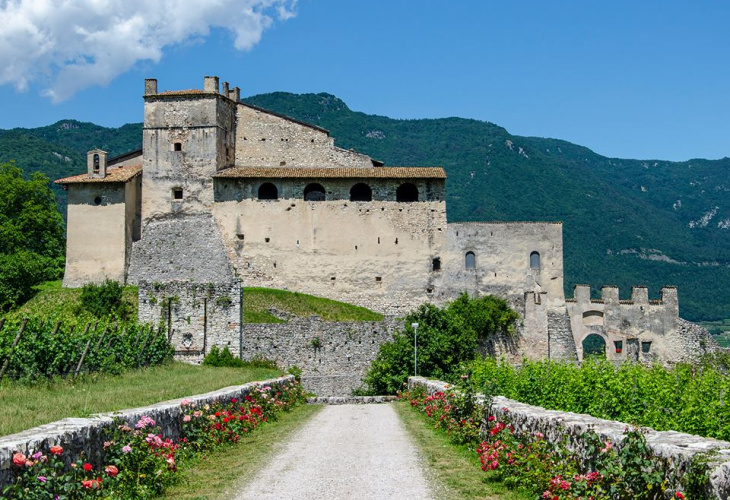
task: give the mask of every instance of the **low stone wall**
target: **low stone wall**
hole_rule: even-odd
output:
[[[494,397],[492,408],[488,412],[498,418],[508,415],[517,432],[542,432],[549,441],[559,441],[567,438],[568,446],[576,446],[576,438],[591,428],[601,437],[615,443],[621,443],[627,423],[605,420],[582,414],[549,410],[521,403],[501,396]],[[655,431],[647,428],[646,438],[647,444],[656,456],[667,459],[671,467],[680,472],[684,472],[692,457],[697,454],[713,450],[717,453],[711,464],[710,489],[717,499],[730,499],[730,442],[721,441],[673,431]],[[430,394],[449,391],[449,385],[440,381],[429,380],[422,377],[409,377],[409,388],[422,387]]]
[[[97,466],[101,466],[104,437],[104,430],[113,425],[114,419],[120,419],[133,427],[142,416],[149,416],[159,425],[165,437],[179,438],[182,421],[181,400],[186,399],[199,406],[216,402],[226,403],[234,398],[241,399],[256,387],[268,385],[273,387],[293,381],[294,377],[290,375],[270,380],[253,382],[238,386],[233,386],[207,393],[163,402],[143,407],[93,415],[89,418],[67,418],[8,436],[0,437],[0,488],[9,483],[12,478],[11,470],[13,453],[19,452],[28,455],[38,450],[47,451],[52,445],[61,445],[67,453],[64,455],[75,461],[84,453],[86,460]]]
[[[283,369],[294,365],[302,369],[302,384],[305,389],[321,397],[334,396],[346,396],[361,385],[363,377],[384,342],[392,339],[394,332],[402,327],[402,321],[390,316],[379,322],[327,322],[313,316],[308,318],[298,319],[291,318],[288,322],[276,324],[243,324],[243,360],[259,357],[275,360]]]

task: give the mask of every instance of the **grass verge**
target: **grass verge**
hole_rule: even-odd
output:
[[[324,405],[302,405],[287,413],[282,413],[277,421],[268,423],[241,439],[237,445],[220,449],[186,465],[180,482],[166,491],[164,498],[197,500],[235,497],[236,489],[241,488],[259,471],[269,462],[274,453],[278,452],[293,433],[299,429],[318,412],[323,409]]]
[[[7,313],[6,317],[10,320],[23,318],[32,316],[47,319],[61,320],[68,324],[83,324],[99,319],[81,307],[81,288],[64,288],[61,281],[51,281],[39,285],[35,288],[36,292],[34,296],[21,306]],[[126,303],[130,318],[137,318],[138,296],[138,287],[132,286],[125,286],[123,293],[122,300]]]
[[[326,321],[381,321],[383,316],[368,309],[350,304],[305,294],[273,289],[245,287],[244,292],[244,323],[280,323],[285,322],[269,312],[272,308],[297,317],[319,316]]]
[[[176,362],[159,366],[130,371],[120,375],[95,374],[83,376],[74,381],[57,379],[29,384],[6,381],[0,383],[0,435],[7,435],[67,417],[87,417],[92,414],[148,405],[163,401],[212,391],[225,387],[280,376],[279,371],[267,369],[231,368],[197,366]]]
[[[406,402],[397,402],[394,406],[406,428],[419,448],[436,486],[437,497],[444,500],[477,499],[524,500],[535,498],[526,494],[509,490],[501,483],[490,479],[489,475],[481,470],[478,457],[474,449],[465,445],[454,445],[444,432],[433,428],[427,418],[415,411]]]

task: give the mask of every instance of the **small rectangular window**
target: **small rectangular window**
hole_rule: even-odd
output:
[[[614,341],[615,348],[615,352],[617,353],[621,353],[622,351],[623,346],[623,342],[621,341]]]
[[[181,142],[175,142],[173,146],[174,151],[182,151],[182,146]]]
[[[183,190],[180,188],[177,188],[173,189],[173,199],[176,200],[182,200],[183,198]]]
[[[377,282],[381,282],[382,281],[382,277],[378,276],[379,277],[375,277],[375,281]]]
[[[440,258],[434,258],[432,261],[432,270],[435,271],[439,271],[441,268],[441,263]]]
[[[651,344],[653,342],[647,341],[645,342],[641,342],[641,347],[642,353],[648,353],[650,352]]]

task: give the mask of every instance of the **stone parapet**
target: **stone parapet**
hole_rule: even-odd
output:
[[[576,438],[591,428],[602,438],[618,444],[623,440],[625,429],[630,425],[622,422],[601,419],[588,415],[556,411],[525,404],[497,395],[493,400],[491,409],[487,410],[488,414],[494,415],[499,419],[508,415],[517,432],[542,432],[548,440],[555,442],[565,441],[572,452],[581,452]],[[646,440],[648,446],[656,456],[667,460],[671,469],[683,473],[695,455],[712,451],[716,453],[709,465],[711,471],[709,487],[716,498],[725,499],[730,498],[730,442],[723,441],[672,431],[657,431],[646,427]],[[450,391],[450,386],[444,382],[418,377],[409,377],[408,384],[410,389],[421,387],[431,394]]]
[[[92,415],[88,418],[67,418],[27,430],[16,434],[0,437],[0,488],[11,481],[12,455],[17,452],[29,455],[38,450],[48,450],[51,446],[59,445],[64,448],[66,457],[73,461],[79,459],[83,452],[85,460],[97,466],[101,466],[105,430],[111,427],[116,418],[133,427],[143,415],[152,418],[161,429],[165,437],[177,438],[180,434],[183,414],[181,403],[185,398],[197,406],[218,402],[227,404],[232,398],[242,399],[254,388],[267,385],[271,387],[294,381],[294,377],[290,375],[275,379],[253,382],[238,386],[232,386],[204,394],[171,400],[143,407]]]

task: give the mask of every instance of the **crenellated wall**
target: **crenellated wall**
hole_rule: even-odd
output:
[[[589,335],[596,335],[606,342],[606,355],[608,359],[619,361],[623,360],[673,362],[695,358],[717,347],[716,343],[707,331],[699,332],[693,329],[691,335],[685,321],[680,319],[678,313],[678,296],[676,287],[665,287],[661,289],[661,300],[649,300],[647,288],[642,286],[632,287],[632,300],[619,300],[619,287],[607,286],[602,287],[601,299],[591,299],[589,285],[575,285],[574,290],[574,298],[566,302],[579,359],[583,359],[583,343]]]

